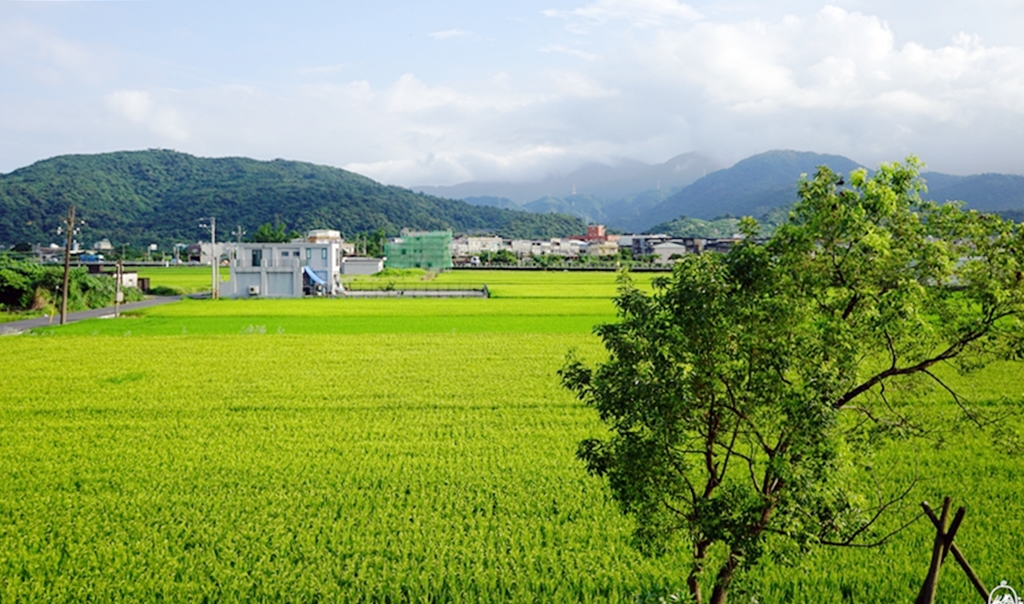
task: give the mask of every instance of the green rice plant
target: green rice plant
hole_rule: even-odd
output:
[[[186,335],[254,335],[363,333],[590,333],[595,325],[612,319],[614,310],[608,299],[426,299],[402,298],[372,299],[291,299],[189,300],[132,312],[119,320],[102,319],[37,330],[38,334],[59,335]]]
[[[138,270],[139,278],[149,278],[151,288],[167,288],[179,294],[187,294],[210,291],[211,279],[211,268],[207,266],[172,266],[168,267],[145,267]],[[221,281],[227,281],[229,277],[229,269],[222,266],[219,270]]]
[[[451,300],[188,300],[117,319],[94,320],[0,339],[5,362],[0,402],[0,602],[144,601],[527,602],[668,602],[683,591],[690,559],[679,549],[662,558],[642,558],[631,546],[629,520],[620,515],[604,484],[588,476],[574,455],[577,441],[604,434],[598,419],[560,387],[556,373],[570,348],[591,362],[604,354],[590,327],[614,317],[608,298],[571,297],[574,287],[614,288],[614,274],[492,272],[519,297]],[[875,461],[892,486],[919,481],[904,511],[912,516],[922,498],[937,504],[945,494],[969,509],[956,541],[985,581],[1024,585],[1024,570],[1015,554],[1024,544],[1023,446],[1009,429],[984,436],[965,423],[949,423],[956,405],[942,391],[911,386],[891,394],[893,405],[921,405],[933,410],[935,437],[928,441],[897,438],[878,443]],[[736,586],[735,602],[880,602],[912,600],[926,572],[934,531],[921,519],[881,548],[774,552],[774,560]],[[1024,376],[1016,365],[996,364],[968,377],[944,367],[941,378],[965,393],[966,403],[1013,428],[1024,392]],[[966,602],[977,596],[950,561],[940,583],[939,602]],[[546,288],[559,295],[532,296]]]
[[[643,560],[628,547],[627,531],[600,485],[580,472],[573,461],[573,439],[596,426],[558,387],[553,373],[566,346],[582,347],[597,355],[589,336],[528,334],[438,335],[421,336],[141,337],[7,338],[4,351],[22,360],[0,387],[0,462],[6,480],[0,485],[0,595],[4,601],[141,600],[254,600],[533,602],[541,594],[555,601],[623,601],[672,582],[672,560]],[[69,344],[102,351],[103,362],[55,366],[49,359]]]
[[[567,271],[456,270],[439,274],[432,279],[431,283],[486,283],[491,296],[497,298],[591,298],[610,299],[617,291],[617,273],[608,271]],[[403,284],[422,284],[422,277],[403,278],[398,276],[355,278],[354,280],[364,282],[384,282],[396,289],[401,289]],[[649,289],[651,280],[659,273],[637,273],[632,276],[640,289]]]

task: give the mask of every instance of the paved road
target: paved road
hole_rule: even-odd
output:
[[[30,319],[0,324],[0,335],[8,335],[21,332],[29,329],[54,325],[59,325],[59,314],[51,318],[46,316]],[[183,296],[155,296],[142,301],[122,304],[120,310],[125,311],[161,305],[181,300]],[[114,315],[114,307],[101,308],[68,313],[68,323],[84,320]]]

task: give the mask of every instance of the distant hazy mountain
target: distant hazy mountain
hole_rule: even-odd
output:
[[[589,195],[608,201],[630,197],[649,190],[670,189],[687,185],[720,167],[710,159],[694,153],[687,153],[673,158],[662,164],[651,165],[633,160],[623,160],[613,165],[590,163],[565,176],[550,176],[540,181],[519,183],[503,182],[469,182],[451,186],[416,186],[413,190],[433,195],[457,199],[488,197],[506,198],[521,205],[544,198],[566,198],[574,195]]]
[[[964,201],[969,208],[995,212],[1024,210],[1024,176],[988,173],[968,176],[956,176],[937,173],[926,173],[922,175],[928,185],[928,191],[923,197],[940,202],[951,200]]]
[[[495,233],[510,237],[552,237],[584,232],[586,226],[576,217],[476,206],[463,202],[415,193],[404,188],[387,186],[345,170],[295,161],[276,160],[268,162],[242,158],[201,158],[164,149],[55,157],[0,176],[0,244],[9,245],[19,242],[46,243],[57,240],[55,232],[70,203],[75,203],[88,225],[81,238],[88,242],[106,237],[116,244],[128,242],[134,245],[194,241],[202,235],[198,225],[202,217],[217,216],[222,238],[239,225],[252,234],[261,223],[280,221],[295,229],[324,228],[340,229],[345,235],[382,228],[396,236],[402,227]]]
[[[770,151],[746,159],[727,169],[715,172],[682,189],[646,214],[636,219],[637,224],[633,230],[649,230],[674,234],[697,232],[707,229],[698,219],[708,220],[724,216],[754,216],[763,219],[766,214],[772,215],[774,224],[785,216],[777,211],[796,201],[797,182],[801,174],[812,175],[818,166],[825,165],[836,172],[845,174],[860,166],[856,162],[841,156],[789,151]],[[929,189],[922,197],[940,202],[953,200],[962,201],[971,209],[1000,212],[1011,218],[1024,217],[1024,176],[999,174],[959,176],[930,172],[921,174]]]
[[[701,222],[725,216],[774,216],[773,223],[784,219],[785,211],[778,210],[796,201],[797,182],[802,174],[812,175],[820,165],[826,165],[834,171],[845,174],[862,165],[844,156],[805,152],[774,150],[747,158],[726,169],[714,170],[711,161],[693,153],[678,156],[659,166],[651,166],[633,161],[624,161],[615,166],[590,164],[565,177],[552,177],[536,183],[466,183],[452,187],[420,188],[456,197],[472,192],[480,196],[467,199],[470,203],[508,208],[513,201],[525,209],[540,213],[559,212],[626,232],[665,231],[675,234],[714,232],[727,228],[725,224],[710,226]],[[970,208],[1000,212],[1009,217],[1024,218],[1024,176],[997,174],[958,176],[932,172],[923,174],[929,189],[924,198],[938,201],[961,200]]]
[[[587,194],[579,194],[563,197],[554,197],[548,196],[529,202],[521,207],[533,212],[544,213],[562,213],[577,216],[589,223],[601,223],[606,221],[602,207],[605,201],[595,196]]]
[[[858,163],[843,156],[791,151],[769,151],[743,160],[729,168],[711,173],[676,193],[638,219],[646,228],[684,216],[709,220],[723,215],[742,216],[761,216],[773,208],[791,203],[796,199],[797,184],[801,174],[813,174],[818,166],[827,164],[834,172],[846,173],[858,167]]]

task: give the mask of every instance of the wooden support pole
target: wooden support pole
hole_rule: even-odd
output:
[[[943,552],[943,563],[951,547],[955,538],[956,533],[963,519],[965,512],[965,508],[959,507],[952,522],[950,524],[945,536],[945,540]]]
[[[989,591],[970,565],[961,551],[956,544],[950,541],[948,549],[953,555],[955,559],[965,573],[984,603],[988,603],[990,595]],[[923,510],[938,530],[941,526],[941,520],[926,502],[922,504]],[[964,508],[961,507],[957,512],[957,516],[954,520],[954,524],[958,526],[957,517],[962,520]]]
[[[943,502],[941,515],[937,529],[929,570],[915,603],[916,604],[934,604],[937,586],[946,545],[946,539],[951,499],[947,496]],[[928,505],[925,501],[922,506]]]

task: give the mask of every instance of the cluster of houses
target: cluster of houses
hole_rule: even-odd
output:
[[[614,261],[625,256],[657,265],[667,265],[686,254],[726,250],[740,240],[739,236],[715,239],[679,238],[656,234],[630,235],[607,234],[604,225],[590,225],[584,235],[539,240],[509,239],[493,236],[462,236],[455,239],[450,231],[417,232],[406,230],[386,243],[384,257],[376,258],[358,255],[356,243],[343,240],[340,231],[323,229],[309,231],[306,236],[282,243],[218,242],[215,249],[209,243],[195,244],[184,250],[186,259],[207,264],[214,258],[230,267],[230,280],[221,284],[219,294],[223,297],[296,297],[306,295],[337,295],[343,292],[341,277],[351,275],[373,275],[387,268],[421,268],[436,272],[457,266],[482,266],[496,261],[502,263],[525,263],[548,256],[571,260],[587,257]],[[102,262],[103,257],[97,253],[114,248],[106,239],[93,245],[97,251],[79,254],[80,261]],[[59,248],[39,250],[41,259],[47,252],[55,255]]]
[[[541,240],[505,239],[498,237],[461,237],[453,240],[451,253],[456,264],[475,264],[474,258],[478,258],[482,255],[509,251],[518,261],[532,257],[551,255],[573,259],[588,256],[603,258],[621,256],[626,249],[632,259],[646,259],[652,264],[668,265],[684,254],[711,251],[726,251],[742,238],[737,236],[718,238],[673,237],[661,234],[623,235],[607,234],[603,225],[590,225],[586,235]]]
[[[231,269],[230,280],[221,286],[220,295],[224,297],[292,297],[304,295],[336,295],[342,293],[342,277],[348,275],[371,275],[387,268],[421,268],[436,272],[458,266],[482,266],[481,257],[492,258],[505,251],[504,258],[513,258],[518,262],[537,257],[559,256],[569,260],[589,256],[610,258],[621,257],[625,249],[632,258],[644,258],[652,264],[668,265],[684,254],[726,250],[741,239],[737,236],[717,239],[675,238],[664,235],[609,235],[602,225],[591,225],[585,235],[541,240],[508,239],[492,236],[467,236],[454,238],[450,231],[417,232],[406,230],[386,244],[384,258],[359,257],[354,243],[344,241],[337,230],[311,230],[307,236],[284,243],[230,243],[217,250],[219,258],[227,258]]]

